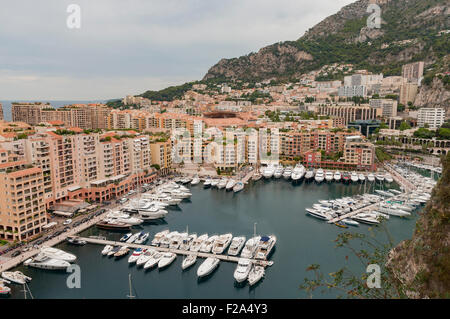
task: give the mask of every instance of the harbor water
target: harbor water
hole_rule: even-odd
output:
[[[128,256],[118,260],[100,255],[104,246],[91,244],[83,246],[74,246],[64,243],[56,247],[77,255],[77,263],[81,269],[81,288],[68,288],[66,282],[69,274],[62,271],[48,271],[21,266],[16,268],[34,279],[28,284],[34,298],[126,298],[129,293],[129,274],[131,274],[133,291],[137,298],[302,298],[307,296],[299,287],[307,276],[311,279],[311,274],[305,270],[310,264],[320,264],[325,275],[346,265],[358,273],[365,273],[365,267],[344,248],[335,248],[335,240],[340,232],[348,231],[372,234],[368,225],[344,229],[306,215],[305,208],[310,207],[320,199],[331,199],[363,193],[365,187],[361,184],[345,185],[341,183],[301,183],[296,185],[282,179],[277,180],[250,182],[241,193],[227,192],[223,189],[203,189],[202,184],[190,186],[192,197],[182,202],[177,209],[170,209],[164,221],[134,227],[132,232],[143,231],[150,232],[150,242],[154,234],[165,229],[185,231],[187,226],[190,233],[214,235],[232,232],[234,236],[241,235],[252,237],[255,222],[258,235],[277,235],[277,242],[271,258],[275,263],[266,269],[265,278],[252,287],[236,284],[233,277],[236,263],[222,262],[213,274],[201,280],[197,278],[196,271],[203,259],[198,259],[194,266],[185,271],[181,269],[182,256],[178,256],[174,263],[164,270],[152,269],[147,271],[128,264]],[[417,215],[415,212],[410,218],[392,217],[384,223],[395,244],[412,236]],[[112,240],[118,240],[124,233],[101,230],[92,227],[79,235],[83,236],[100,235]],[[11,284],[13,298],[24,298],[23,287]],[[332,298],[337,296],[335,291],[318,292],[312,297],[319,298]],[[387,233],[380,231],[377,239],[384,241]],[[399,188],[393,183],[392,188]]]

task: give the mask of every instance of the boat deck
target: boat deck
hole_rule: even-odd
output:
[[[151,248],[160,252],[169,252],[174,253],[178,255],[194,255],[198,257],[205,258],[211,257],[220,259],[220,260],[229,262],[233,262],[237,263],[241,257],[217,254],[198,252],[193,252],[184,250],[159,247],[149,245],[135,244],[105,240],[101,239],[90,238],[75,236],[71,236],[71,238],[76,238],[87,242],[93,244],[105,245],[120,246],[125,246],[136,249],[138,248],[147,249]],[[273,261],[250,259],[254,263],[265,267],[273,265]]]

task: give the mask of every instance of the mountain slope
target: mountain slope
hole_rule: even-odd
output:
[[[318,69],[324,65],[335,63],[351,63],[360,68],[364,68],[374,72],[382,72],[387,75],[400,74],[401,65],[411,61],[425,60],[428,66],[433,67],[447,55],[450,43],[448,34],[437,35],[441,31],[450,29],[450,7],[447,0],[378,0],[381,10],[382,24],[380,29],[368,29],[366,25],[369,14],[365,12],[369,3],[374,1],[360,0],[343,8],[337,13],[325,19],[308,31],[298,40],[279,43],[262,48],[259,52],[231,59],[222,59],[208,71],[202,80],[223,79],[260,80],[273,78],[280,79],[286,79],[295,78],[306,72]]]

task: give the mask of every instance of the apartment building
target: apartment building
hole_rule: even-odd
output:
[[[386,118],[393,117],[397,116],[397,110],[398,102],[390,99],[371,99],[369,103],[371,107],[377,108],[381,108],[382,112],[382,116]]]
[[[359,106],[355,105],[335,105],[331,106],[319,106],[319,114],[343,119],[343,124],[346,125],[350,122],[358,120],[374,120],[382,116],[382,108],[371,107],[370,105],[363,105]]]
[[[344,149],[344,161],[346,164],[354,166],[356,169],[365,170],[374,170],[375,154],[375,146],[371,143],[363,140],[359,137],[348,137],[345,144]]]
[[[400,88],[399,104],[407,105],[409,101],[410,102],[414,102],[418,92],[418,85],[415,83],[404,83]]]
[[[169,172],[172,165],[172,145],[169,139],[166,141],[156,141],[150,143],[151,159],[151,165],[158,165],[162,173],[165,174]]]
[[[419,84],[419,81],[423,78],[424,68],[424,63],[425,62],[421,61],[420,62],[416,62],[403,65],[402,68],[402,77],[405,78],[411,83]]]
[[[418,122],[417,122],[419,127],[425,127],[426,125],[431,129],[437,129],[443,125],[445,121],[445,110],[442,108],[421,108],[418,112]]]
[[[356,85],[354,86],[345,86],[339,87],[338,92],[338,96],[343,97],[347,97],[349,98],[358,96],[363,97],[367,96],[367,87],[364,85]]]
[[[24,122],[30,125],[36,125],[41,123],[41,110],[48,109],[52,108],[50,104],[48,103],[34,102],[36,103],[17,103],[13,102],[11,110],[12,114],[12,120],[15,122]]]
[[[11,241],[21,241],[26,240],[40,233],[43,227],[47,222],[44,194],[43,176],[42,171],[39,167],[35,167],[28,165],[26,161],[18,161],[14,162],[6,162],[0,164],[0,191],[3,195],[0,199],[0,239]]]

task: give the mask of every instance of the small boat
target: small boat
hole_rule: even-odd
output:
[[[233,188],[233,192],[236,193],[244,189],[244,185],[243,182],[239,181],[240,182],[237,182]]]
[[[128,234],[123,235],[120,239],[121,242],[125,242],[134,234],[130,233],[126,233]]]
[[[344,219],[343,218],[342,222],[348,225],[354,226],[358,226],[359,224],[358,222],[348,218]]]
[[[252,267],[252,263],[249,259],[245,258],[241,258],[238,260],[238,264],[233,276],[236,281],[236,282],[240,283],[246,280],[248,280],[247,279]]]
[[[106,245],[103,249],[101,253],[102,253],[103,256],[107,255],[114,247],[111,245]]]
[[[334,223],[336,226],[343,228],[348,228],[348,226],[344,223],[342,221],[338,221]]]
[[[233,190],[234,186],[236,185],[236,181],[233,179],[229,179],[227,183],[225,188],[226,188],[227,191],[229,191]]]
[[[0,280],[0,296],[9,296],[11,292],[11,289],[5,285],[4,281]]]
[[[131,236],[124,242],[129,243],[130,243],[130,244],[135,242],[142,234],[142,232],[138,232],[136,233]]]
[[[149,249],[144,249],[142,253],[139,257],[136,262],[136,265],[137,267],[145,265],[150,258],[155,254],[155,250]]]
[[[211,187],[211,179],[206,179],[203,184],[204,189],[205,188],[207,188]]]
[[[180,249],[183,250],[189,250],[194,241],[197,239],[197,234],[193,233],[195,234],[191,234],[183,238],[182,237],[182,241],[180,245]]]
[[[20,271],[10,272],[6,271],[2,273],[2,278],[8,281],[16,284],[23,285],[28,282],[32,280],[33,279],[25,275],[21,272]]]
[[[73,237],[69,237],[68,239],[67,237],[67,242],[73,245],[82,246],[87,244],[87,242],[78,238]]]
[[[258,265],[254,265],[250,271],[248,277],[248,282],[250,286],[252,286],[262,279],[264,276],[265,272],[264,267]]]
[[[219,179],[215,179],[211,180],[211,184],[210,182],[211,187],[217,187],[219,183]]]
[[[130,250],[127,246],[124,246],[120,248],[113,256],[117,258],[116,259],[120,258],[128,254]]]
[[[337,182],[339,182],[341,180],[341,176],[342,177],[340,172],[338,171],[336,171],[333,176],[334,180]]]
[[[356,215],[351,218],[361,223],[362,223],[370,225],[375,225],[379,224],[379,221],[376,219],[372,217],[364,217]]]
[[[310,208],[306,208],[307,213],[312,216],[323,220],[330,220],[330,216],[326,214],[315,209]]]
[[[176,258],[176,254],[168,252],[165,252],[162,257],[159,261],[158,264],[158,268],[161,269],[166,267],[170,265]]]
[[[262,174],[258,173],[260,172],[255,172],[252,176],[252,180],[255,181],[257,181],[261,179],[262,178]]]
[[[149,234],[150,233],[141,233],[141,234],[135,241],[136,244],[143,244],[148,240]]]
[[[135,250],[129,258],[128,261],[128,263],[133,264],[131,263],[136,263],[140,256],[142,255],[143,251],[141,248],[139,248]]]
[[[230,246],[228,250],[228,255],[235,256],[237,256],[245,245],[246,238],[245,236],[241,236],[239,237],[234,237],[231,242]]]
[[[196,260],[197,260],[197,256],[195,255],[186,255],[183,260],[182,263],[182,269],[184,270],[190,267],[195,264]]]
[[[147,269],[152,268],[157,265],[162,258],[163,257],[163,253],[159,252],[155,252],[144,265],[144,267],[142,268]]]
[[[219,264],[219,260],[218,258],[208,257],[199,267],[197,271],[197,273],[198,277],[202,277],[206,276],[210,274],[217,268]]]
[[[202,245],[208,238],[208,234],[203,234],[195,239],[190,247],[190,249],[189,250],[193,252],[198,252],[200,249]]]
[[[154,238],[151,243],[152,246],[159,246],[161,239],[165,237],[168,233],[169,235],[169,230],[165,230],[160,232],[159,232],[156,234],[155,234]]]
[[[221,189],[225,188],[227,183],[228,183],[228,179],[224,178],[222,179],[221,179],[217,185],[217,188],[220,189]]]
[[[191,182],[191,185],[196,185],[200,183],[200,178],[197,176],[193,178]]]
[[[116,246],[112,248],[107,254],[107,256],[112,256],[120,250],[121,246]]]
[[[42,248],[41,249],[41,254],[43,254],[53,259],[62,260],[69,262],[75,262],[77,258],[74,254],[71,254],[59,249],[52,247],[44,247]]]

